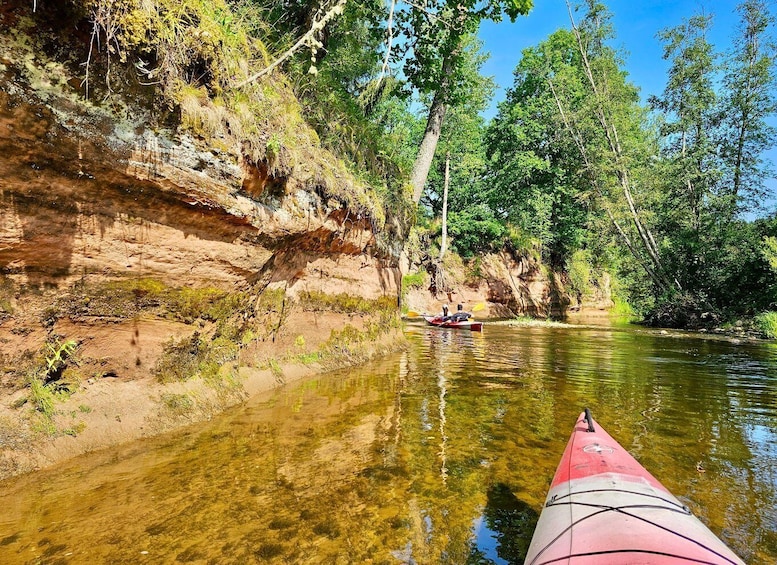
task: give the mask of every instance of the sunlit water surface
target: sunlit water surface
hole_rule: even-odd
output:
[[[752,565],[777,563],[777,348],[774,344],[737,344],[722,340],[622,328],[486,326],[481,334],[408,325],[409,351],[354,370],[343,371],[295,384],[258,397],[215,420],[168,435],[82,457],[53,469],[0,483],[0,563],[376,563],[461,564],[522,563],[551,478],[579,411],[587,405],[601,424],[745,560]]]

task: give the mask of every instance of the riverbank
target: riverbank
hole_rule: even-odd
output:
[[[213,373],[206,370],[207,362],[196,362],[202,351],[175,357],[176,350],[192,348],[193,336],[213,334],[213,324],[188,324],[150,317],[127,320],[58,320],[50,331],[30,330],[18,316],[0,322],[0,357],[4,362],[0,391],[0,479],[39,470],[89,452],[156,435],[187,425],[203,422],[261,392],[320,373],[363,363],[406,346],[399,323],[388,324],[383,331],[368,333],[376,315],[305,310],[296,305],[271,338],[245,343],[237,354],[225,356]],[[163,374],[174,360],[179,371],[191,371],[173,380]],[[58,361],[53,360],[55,344],[75,343],[73,351],[66,355],[60,348]],[[45,369],[54,365],[56,377]],[[9,354],[16,347],[20,355]]]
[[[611,329],[622,329],[637,333],[652,334],[673,337],[693,337],[705,339],[725,341],[735,344],[742,343],[762,343],[766,341],[774,341],[755,328],[753,324],[732,326],[727,328],[721,327],[709,329],[680,329],[656,328],[640,324],[627,318],[607,314],[597,310],[592,312],[582,312],[569,316],[566,321],[560,321],[520,317],[512,319],[488,321],[488,325],[495,325],[515,327],[551,327],[596,329],[604,327]]]

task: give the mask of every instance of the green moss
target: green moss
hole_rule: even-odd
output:
[[[214,385],[221,385],[223,368],[236,360],[239,352],[239,345],[233,341],[223,336],[218,336],[211,338],[202,335],[197,331],[190,336],[177,341],[172,340],[165,345],[163,352],[152,371],[161,383],[165,383],[185,381],[194,377],[198,377]]]
[[[315,351],[317,352],[304,353],[296,355],[294,359],[298,362],[304,365],[310,365],[321,362],[322,357],[322,353],[319,351]]]
[[[370,300],[344,293],[332,295],[316,291],[307,291],[299,294],[299,303],[303,309],[311,311],[329,311],[350,314],[375,314],[389,311],[394,312],[396,308],[396,297],[384,296],[374,300]]]
[[[12,299],[16,291],[16,288],[12,280],[4,276],[0,276],[0,318],[4,314],[14,314]]]
[[[160,398],[161,403],[169,414],[176,416],[184,416],[190,414],[194,407],[194,400],[187,394],[163,393]]]
[[[247,309],[250,301],[250,296],[242,292],[229,292],[211,287],[170,287],[155,279],[145,278],[143,279],[126,279],[108,282],[98,285],[78,285],[72,289],[70,293],[59,300],[45,316],[54,320],[59,317],[80,317],[85,316],[127,318],[134,318],[144,313],[186,323],[192,323],[198,320],[221,322],[226,321],[232,316]]]
[[[266,289],[260,295],[255,308],[258,313],[262,313],[281,312],[284,308],[284,302],[286,297],[284,289]]]
[[[428,273],[424,270],[420,270],[415,273],[404,275],[402,279],[402,290],[403,294],[412,289],[421,289],[428,286]]]

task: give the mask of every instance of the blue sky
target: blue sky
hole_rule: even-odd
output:
[[[644,101],[651,94],[660,94],[664,89],[668,62],[662,59],[663,48],[656,35],[660,30],[678,25],[685,19],[702,12],[714,14],[714,24],[710,40],[719,51],[728,50],[736,31],[738,16],[735,12],[738,0],[718,0],[711,2],[672,0],[604,0],[614,17],[613,22],[617,36],[614,44],[625,52],[626,67],[632,83],[639,87]],[[528,16],[520,18],[513,24],[507,20],[499,23],[485,22],[481,25],[480,38],[485,42],[484,49],[492,55],[484,66],[482,74],[494,77],[499,87],[494,103],[486,113],[489,118],[496,112],[496,102],[504,100],[505,92],[513,83],[512,73],[520,58],[522,49],[538,44],[557,29],[570,27],[565,0],[535,0],[535,6]],[[581,19],[578,12],[576,20]]]
[[[739,18],[736,8],[740,0],[689,1],[685,0],[603,0],[613,15],[616,38],[614,45],[622,51],[631,83],[639,88],[643,102],[651,95],[660,95],[664,90],[669,62],[662,59],[663,47],[655,35],[661,30],[681,24],[684,20],[701,13],[714,14],[713,27],[708,38],[718,52],[722,53],[731,49],[733,39],[737,33]],[[479,36],[484,42],[484,50],[491,54],[482,71],[485,76],[493,76],[499,88],[491,105],[483,115],[489,120],[497,112],[497,103],[505,99],[505,92],[513,83],[513,71],[519,60],[523,49],[538,44],[559,28],[569,28],[570,24],[565,0],[535,0],[535,6],[528,16],[522,17],[512,23],[508,20],[499,23],[483,22]],[[767,181],[773,196],[770,208],[775,209],[774,197],[777,192],[777,179]],[[765,155],[773,164],[777,163],[777,147]],[[777,127],[777,115],[770,122]],[[581,19],[580,13],[575,13],[576,22]]]

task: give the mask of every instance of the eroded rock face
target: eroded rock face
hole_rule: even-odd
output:
[[[468,280],[457,280],[455,291],[448,295],[441,293],[434,297],[425,289],[417,289],[408,293],[407,300],[409,308],[414,311],[440,312],[443,304],[454,305],[460,302],[467,311],[478,305],[477,318],[512,318],[518,316],[527,316],[540,318],[561,317],[565,314],[570,304],[570,299],[563,289],[563,285],[556,274],[548,275],[538,262],[526,257],[516,257],[506,252],[485,255],[481,258],[478,275]]]
[[[283,260],[271,262],[284,272],[270,275],[277,283],[285,279],[291,291],[308,278],[307,264],[329,260],[332,269],[339,269],[338,258],[345,256],[360,266],[350,278],[359,282],[352,289],[370,298],[386,293],[396,293],[396,277],[383,274],[396,266],[396,260],[371,254],[376,240],[368,222],[350,219],[336,202],[328,202],[300,188],[268,203],[252,199],[243,190],[243,166],[225,161],[199,147],[188,137],[176,145],[168,140],[162,150],[160,139],[143,134],[130,143],[92,137],[95,131],[84,132],[84,140],[75,139],[44,106],[23,102],[5,92],[0,93],[0,270],[23,285],[69,285],[79,278],[120,276],[159,277],[171,284],[210,284],[237,285],[255,283],[275,254],[295,259],[294,273]],[[311,277],[320,280],[320,267]]]
[[[0,477],[27,470],[77,453],[159,431],[204,416],[285,379],[262,368],[258,360],[315,350],[343,325],[363,323],[346,314],[313,314],[296,309],[271,312],[269,339],[243,348],[231,362],[233,370],[242,376],[244,387],[227,395],[196,389],[195,383],[159,385],[152,371],[168,343],[216,329],[164,318],[140,319],[86,315],[76,319],[50,318],[47,310],[77,294],[74,289],[101,286],[111,281],[153,280],[172,288],[213,288],[259,296],[266,289],[281,290],[291,301],[303,293],[344,294],[369,300],[397,300],[401,278],[397,259],[385,243],[378,244],[372,222],[361,214],[349,210],[290,169],[285,177],[273,177],[264,166],[240,158],[240,152],[208,147],[204,142],[174,129],[152,129],[146,121],[148,110],[128,104],[118,109],[82,100],[61,67],[17,38],[3,34],[0,38],[0,365]],[[86,425],[76,436],[60,437],[33,453],[18,448],[31,433],[29,426],[17,426],[22,409],[12,406],[24,397],[23,378],[16,369],[35,355],[52,336],[78,341],[82,358],[90,361],[73,405],[101,406],[101,413],[79,415]],[[175,419],[160,401],[165,394],[190,395],[203,405],[196,413]]]

